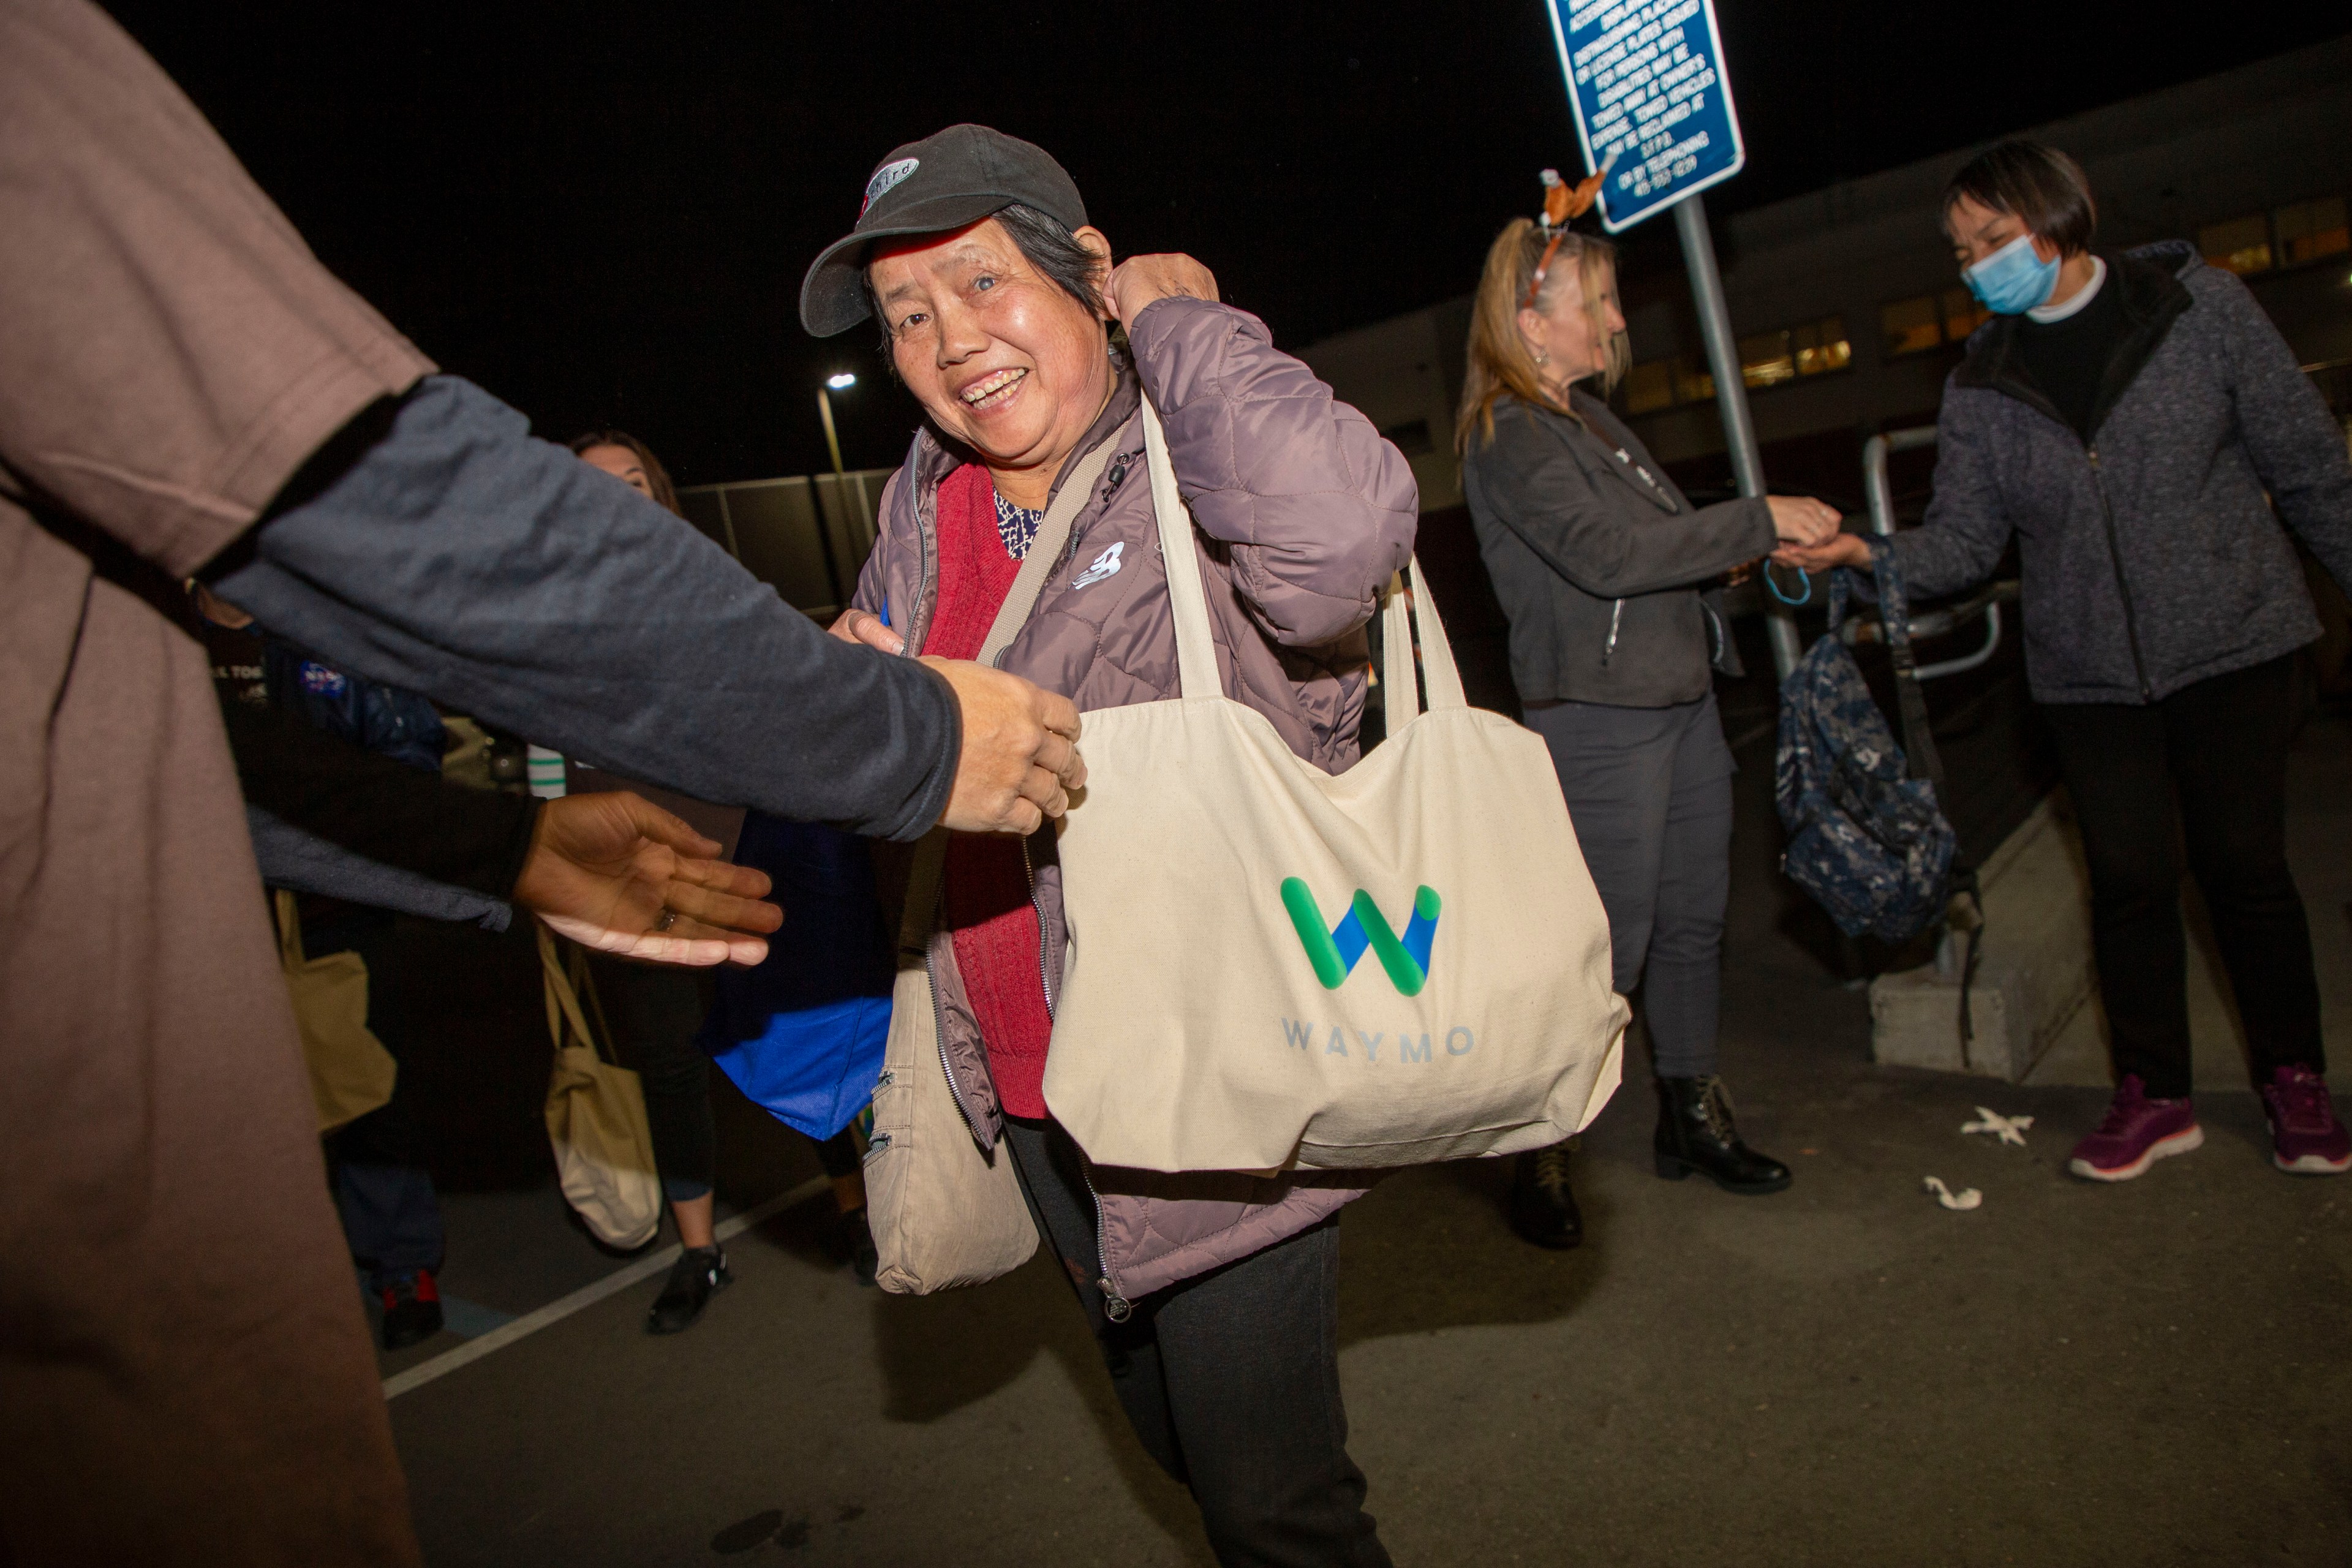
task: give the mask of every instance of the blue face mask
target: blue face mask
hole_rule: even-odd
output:
[[[2025,234],[2000,247],[1983,260],[1963,269],[1961,276],[1978,300],[1996,314],[2017,315],[2043,304],[2053,292],[2061,267],[2057,259],[2043,261],[2034,253],[2032,235]]]

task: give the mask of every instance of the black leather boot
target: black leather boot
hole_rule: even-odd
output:
[[[1520,1237],[1537,1246],[1560,1250],[1579,1247],[1582,1238],[1582,1218],[1570,1184],[1569,1160],[1577,1141],[1573,1139],[1553,1147],[1518,1154],[1514,1184],[1507,1212],[1510,1226]]]
[[[1777,1193],[1790,1186],[1793,1175],[1785,1164],[1748,1148],[1738,1137],[1727,1089],[1717,1075],[1696,1078],[1662,1078],[1655,1079],[1661,1113],[1654,1139],[1655,1168],[1660,1177],[1677,1181],[1693,1173],[1707,1176],[1726,1191],[1750,1196]]]

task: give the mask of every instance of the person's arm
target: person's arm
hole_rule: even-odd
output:
[[[677,817],[627,792],[603,792],[547,801],[460,787],[309,727],[277,710],[224,701],[223,712],[266,881],[437,919],[478,919],[493,929],[505,929],[509,901],[521,904],[583,944],[642,959],[697,965],[760,962],[767,953],[763,935],[782,924],[764,873],[715,861],[719,847]]]
[[[2347,592],[2352,592],[2352,461],[2343,431],[2269,317],[2239,279],[2222,273],[2197,308],[2213,308],[2222,318],[2235,411],[2244,446],[2281,519]]]
[[[492,931],[508,930],[513,907],[506,901],[470,889],[444,882],[355,853],[248,802],[246,817],[257,865],[265,884],[440,921],[471,921]]]
[[[1887,541],[1911,602],[1953,594],[1984,581],[1996,570],[2013,529],[2000,490],[1996,453],[1981,421],[1976,416],[1972,400],[2003,394],[1963,392],[1948,384],[1938,423],[1937,456],[1931,499],[1920,527],[1900,530]],[[1774,552],[1774,561],[1816,572],[1842,565],[1856,570],[1855,591],[1864,599],[1874,598],[1868,540],[1860,533],[1840,533],[1813,547],[1784,545]]]
[[[1268,635],[1286,646],[1314,647],[1330,642],[1368,622],[1386,584],[1412,552],[1418,519],[1417,486],[1406,460],[1357,410],[1339,402],[1304,363],[1276,349],[1263,321],[1209,298],[1149,294],[1136,270],[1155,263],[1186,262],[1205,280],[1208,273],[1184,258],[1145,257],[1124,264],[1111,284],[1145,390],[1162,416],[1179,486],[1202,531],[1230,545],[1234,584],[1249,612]]]
[[[531,844],[541,804],[531,796],[457,786],[309,725],[278,709],[225,700],[221,709],[243,795],[252,807],[362,858],[502,900],[509,898]]]
[[[240,553],[210,577],[214,590],[281,635],[345,668],[417,691],[598,766],[657,781],[698,797],[903,839],[920,836],[948,806],[961,742],[956,692],[918,661],[887,659],[828,637],[690,526],[550,444],[530,439],[523,418],[467,382],[435,375],[329,447]]]
[[[1671,515],[1660,510],[1642,515],[1600,493],[1564,440],[1522,406],[1512,405],[1496,411],[1494,445],[1473,452],[1480,486],[1493,515],[1554,572],[1585,593],[1601,598],[1627,597],[1698,584],[1769,552],[1775,543],[1772,507],[1762,498],[1744,499]]]

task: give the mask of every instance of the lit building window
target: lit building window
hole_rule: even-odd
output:
[[[1742,337],[1738,343],[1743,380],[1749,388],[1764,388],[1796,379],[1798,372],[1790,350],[1790,333],[1784,330]]]
[[[2352,250],[2352,225],[2347,225],[2347,202],[2339,195],[2304,202],[2278,209],[2273,216],[2282,265],[2291,266]]]
[[[2242,275],[2268,270],[2274,265],[2266,216],[2257,214],[2202,226],[2199,232],[2199,246],[2205,260],[2210,265]]]
[[[1714,379],[1699,360],[1685,354],[1675,361],[1674,376],[1676,401],[1685,404],[1710,401],[1716,396]]]
[[[1661,359],[1633,365],[1623,383],[1625,405],[1628,413],[1637,415],[1670,407],[1674,402],[1674,368],[1672,361]]]
[[[1801,378],[1849,368],[1853,353],[1841,316],[1830,316],[1787,329],[1748,335],[1738,340],[1745,385],[1758,390],[1792,383]],[[1674,406],[1711,401],[1715,396],[1715,383],[1703,359],[1694,354],[1672,359],[1663,358],[1634,364],[1622,384],[1622,405],[1627,415],[1644,415]]]
[[[1841,317],[1833,316],[1793,329],[1790,334],[1797,371],[1801,377],[1845,368],[1851,363],[1852,353]]]
[[[1964,342],[1971,332],[1990,318],[1991,312],[1979,302],[1969,289],[1965,286],[1944,290],[1940,297],[1946,340],[1955,343]]]
[[[1932,295],[1894,301],[1881,306],[1882,328],[1890,357],[1920,353],[1938,347],[1944,340],[1937,300]]]

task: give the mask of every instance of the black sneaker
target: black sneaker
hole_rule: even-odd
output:
[[[1516,1233],[1530,1243],[1555,1250],[1577,1247],[1582,1239],[1582,1218],[1570,1184],[1569,1161],[1576,1142],[1572,1139],[1557,1146],[1519,1154],[1508,1210],[1509,1223]]]
[[[429,1270],[419,1270],[414,1275],[395,1280],[379,1289],[383,1310],[381,1332],[383,1346],[387,1352],[401,1350],[432,1337],[444,1327],[444,1315],[434,1274]]]
[[[646,1331],[656,1335],[676,1334],[692,1326],[699,1319],[711,1296],[732,1282],[722,1249],[716,1246],[686,1249],[670,1271],[664,1289],[651,1307]]]

